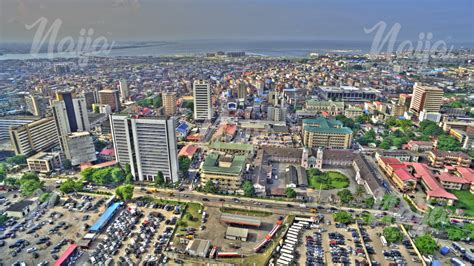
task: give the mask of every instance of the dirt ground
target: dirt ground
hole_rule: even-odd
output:
[[[204,209],[208,214],[206,229],[198,233],[198,238],[210,240],[213,246],[218,246],[221,251],[238,252],[245,254],[249,254],[253,253],[253,249],[257,244],[263,240],[268,233],[274,226],[278,219],[279,215],[272,215],[264,217],[254,217],[262,222],[259,228],[244,227],[250,230],[247,241],[233,240],[225,239],[225,234],[228,226],[220,221],[221,211],[217,208],[212,207]]]

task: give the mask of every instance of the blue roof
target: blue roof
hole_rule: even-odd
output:
[[[115,202],[108,208],[107,209],[96,222],[96,223],[89,228],[89,231],[92,232],[97,232],[101,230],[109,221],[118,209],[123,203],[124,202]]]
[[[187,131],[188,127],[189,127],[187,123],[182,123],[178,126],[177,126],[176,130],[181,131]]]

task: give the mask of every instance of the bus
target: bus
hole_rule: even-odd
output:
[[[460,243],[454,242],[453,241],[452,245],[454,249],[458,251],[462,254],[466,253],[466,249],[459,244]]]
[[[280,257],[277,261],[277,265],[290,265],[291,261],[285,258]]]
[[[474,264],[474,256],[471,252],[467,251],[466,253],[461,256],[462,259],[471,263],[472,264]]]
[[[282,255],[281,253],[280,259],[281,257],[291,260],[289,261],[293,261],[294,257],[293,255],[283,253]]]
[[[456,258],[451,258],[450,261],[453,265],[458,266],[465,266],[465,264],[460,260]]]
[[[382,236],[384,235],[380,236],[380,239],[383,245],[383,246],[387,246],[388,244],[384,236]]]

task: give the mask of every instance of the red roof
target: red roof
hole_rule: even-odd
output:
[[[433,146],[433,142],[431,141],[418,141],[410,140],[407,144],[411,146],[412,145],[428,146]]]
[[[405,181],[411,180],[415,180],[418,179],[411,175],[411,173],[405,168],[399,168],[394,171],[395,174],[400,180]]]
[[[178,156],[182,156],[191,157],[196,153],[199,148],[197,145],[189,144],[188,144],[182,148],[179,152]]]
[[[61,266],[71,255],[77,248],[78,246],[75,244],[71,244],[61,256],[54,264],[54,266]]]
[[[398,158],[386,157],[382,157],[381,159],[387,166],[387,164],[391,165],[395,165],[397,164],[402,165],[402,163]]]
[[[100,155],[109,156],[115,156],[115,150],[111,148],[112,149],[103,149],[100,153]]]
[[[467,184],[471,182],[462,177],[455,176],[445,172],[442,172],[438,177],[439,180],[441,181],[455,183]]]
[[[110,161],[98,164],[92,166],[92,168],[103,168],[115,165],[117,164],[117,161],[115,160],[111,160],[113,161]]]
[[[426,164],[418,163],[405,163],[408,167],[408,165],[412,166],[415,170],[415,171],[422,179],[428,188],[427,194],[431,197],[435,197],[448,199],[452,199],[457,200],[457,197],[451,193],[447,192],[442,185],[438,182],[433,174]]]
[[[472,169],[463,167],[456,167],[456,171],[464,178],[472,183],[474,183],[474,171]]]

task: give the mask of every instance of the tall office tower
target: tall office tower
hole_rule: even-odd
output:
[[[56,124],[59,142],[61,149],[69,160],[73,161],[73,160],[77,161],[73,155],[78,152],[82,152],[81,148],[76,150],[75,146],[69,147],[70,142],[69,137],[71,133],[80,132],[88,132],[90,129],[90,125],[87,111],[85,98],[72,98],[71,92],[62,92],[58,98],[63,100],[54,102],[52,106],[54,119]],[[90,145],[93,145],[92,138],[89,137]]]
[[[208,81],[202,80],[195,80],[193,84],[194,109],[194,119],[203,121],[204,120],[210,120],[212,117],[212,111],[211,98],[210,85]]]
[[[48,117],[26,124],[18,126],[11,127],[9,130],[10,139],[13,147],[17,155],[23,155],[28,156],[40,151],[45,151],[54,147],[58,145],[58,136],[55,121],[52,117]]]
[[[98,102],[98,97],[95,92],[96,91],[86,91],[82,93],[82,96],[85,100],[86,104],[86,108],[89,110],[93,110],[93,104],[99,103]]]
[[[38,95],[27,95],[29,96],[25,96],[25,100],[27,109],[32,115],[37,116],[44,116],[46,113],[47,108],[49,103],[48,99]]]
[[[153,181],[159,172],[162,172],[167,182],[178,182],[178,164],[176,140],[176,135],[175,131],[176,125],[174,118],[162,117],[143,117],[124,115],[111,115],[110,117],[114,147],[117,160],[121,165],[129,164],[131,168],[135,180],[144,181]]]
[[[163,92],[162,95],[162,97],[164,112],[165,115],[174,115],[176,112],[176,105],[177,93],[175,92]]]
[[[80,165],[81,163],[85,163],[94,161],[97,159],[96,156],[94,144],[91,136],[89,132],[74,132],[69,134],[65,137],[66,145],[64,145],[63,151],[65,155],[70,161],[73,166]]]
[[[237,95],[239,99],[245,99],[247,95],[247,90],[246,90],[247,88],[245,82],[241,82],[238,86]]]
[[[419,86],[415,84],[414,88],[411,102],[410,107],[410,111],[418,115],[421,111],[426,110],[426,112],[439,112],[441,106],[444,93],[442,89],[434,87],[423,86]]]
[[[129,98],[129,91],[127,83],[128,82],[124,79],[120,79],[119,81],[120,95],[123,102]]]
[[[105,90],[101,90],[99,91],[99,95],[100,103],[103,104],[107,104],[112,107],[111,108],[113,112],[119,112],[120,110],[120,103],[119,94],[118,90],[113,90],[107,89]]]

